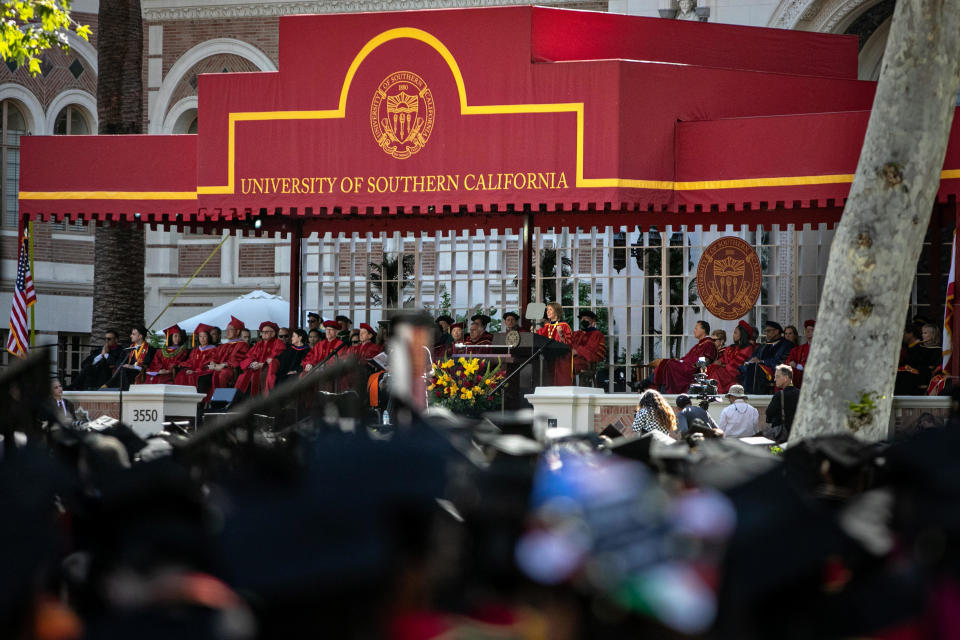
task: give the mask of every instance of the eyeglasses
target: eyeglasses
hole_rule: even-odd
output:
[[[290,336],[290,334],[279,334],[279,336],[278,337],[282,339],[289,338]]]
[[[352,339],[351,344],[357,345],[360,344],[360,341],[358,340],[353,340]]]

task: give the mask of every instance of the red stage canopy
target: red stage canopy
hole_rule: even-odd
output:
[[[522,218],[512,212],[533,211],[541,224],[657,224],[798,223],[836,220],[853,177],[875,84],[856,80],[857,40],[851,37],[527,7],[501,8],[283,17],[280,21],[280,72],[213,75],[199,78],[199,136],[33,137],[22,139],[20,213],[31,218],[138,219],[171,224],[239,225],[253,213],[266,212],[269,229],[291,228],[291,222],[341,231],[438,227],[517,227]],[[954,198],[960,188],[960,134],[954,124],[940,199]],[[774,209],[773,215],[742,214],[743,209]]]

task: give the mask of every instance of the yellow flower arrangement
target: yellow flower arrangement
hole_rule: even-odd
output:
[[[457,413],[476,415],[484,411],[492,410],[499,407],[499,390],[495,396],[489,393],[506,375],[499,362],[494,366],[489,361],[483,369],[480,359],[468,355],[447,359],[434,365],[431,381],[428,387],[431,404],[445,406]]]

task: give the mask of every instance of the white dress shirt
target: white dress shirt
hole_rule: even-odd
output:
[[[750,405],[745,400],[737,399],[722,411],[717,425],[724,433],[726,437],[733,437],[737,438],[754,436],[757,432],[759,414],[757,409]]]

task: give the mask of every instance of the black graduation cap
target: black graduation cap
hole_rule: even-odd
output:
[[[399,432],[389,442],[328,434],[305,452],[305,467],[300,475],[270,483],[240,478],[228,486],[221,508],[225,521],[217,543],[228,563],[232,584],[274,604],[296,597],[314,597],[362,585],[382,585],[401,558],[397,554],[428,544],[428,536],[420,538],[424,524],[436,513],[436,499],[444,494],[446,460],[452,453],[448,442],[431,429],[421,427]]]
[[[652,431],[639,436],[629,436],[618,438],[612,443],[601,448],[615,454],[630,459],[650,464],[653,456],[652,450],[658,446],[674,446],[677,442],[668,436],[658,431]]]
[[[514,434],[523,436],[531,439],[535,439],[533,428],[534,422],[534,416],[532,408],[524,410],[499,412],[489,412],[484,414],[484,418],[496,425],[503,434]]]
[[[132,461],[137,453],[147,446],[147,442],[142,438],[128,425],[118,421],[117,423],[103,430],[102,433],[117,438],[124,446],[127,450],[129,458]]]
[[[839,433],[804,439],[791,445],[784,453],[783,457],[788,478],[798,486],[808,490],[823,485],[826,479],[824,470],[828,475],[832,485],[859,492],[869,487],[864,484],[873,482],[875,467],[874,460],[883,454],[887,444],[866,442],[850,434]],[[828,465],[823,467],[825,461]]]
[[[63,469],[44,453],[31,447],[18,449],[16,456],[0,459],[0,565],[3,569],[0,573],[0,627],[6,637],[15,637],[16,631],[28,622],[25,618],[32,610],[30,603],[47,563],[52,562],[60,544],[58,532],[54,525],[55,495],[63,492],[68,479]]]

